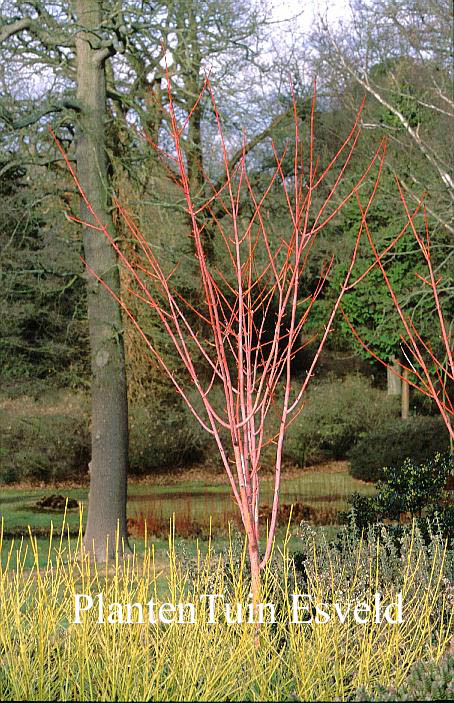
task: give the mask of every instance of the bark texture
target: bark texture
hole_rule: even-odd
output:
[[[120,549],[130,552],[127,538],[126,513],[128,452],[128,420],[127,393],[121,311],[115,299],[91,274],[87,274],[89,328],[91,348],[92,382],[92,452],[88,517],[84,543],[88,551],[100,562],[115,555],[115,539],[119,527]],[[77,68],[77,98],[81,107],[76,157],[80,182],[94,211],[108,230],[114,235],[114,228],[110,209],[108,163],[105,145],[106,97],[105,70],[106,51],[97,46],[97,32],[102,20],[101,2],[97,0],[75,0],[74,5],[79,28],[76,38]],[[120,285],[116,254],[106,237],[100,232],[86,226],[83,233],[84,254],[88,265],[119,295]],[[93,223],[93,216],[82,202],[81,220]]]

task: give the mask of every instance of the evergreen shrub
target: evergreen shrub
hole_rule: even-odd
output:
[[[370,429],[350,450],[348,456],[351,463],[350,472],[353,477],[364,481],[375,482],[384,478],[384,467],[394,467],[403,465],[405,459],[409,458],[414,464],[421,464],[432,458],[437,452],[444,453],[449,450],[449,437],[442,419],[438,417],[428,417],[423,416],[410,418],[406,420],[396,419],[382,423],[378,417],[374,429]]]
[[[37,407],[37,410],[19,414],[13,410],[0,410],[0,430],[2,437],[0,483],[10,483],[24,481],[33,481],[54,482],[60,480],[79,480],[86,473],[90,454],[90,437],[87,417],[80,413],[68,413],[60,412],[43,414]]]
[[[342,459],[363,434],[372,432],[378,423],[383,424],[397,417],[399,410],[394,398],[388,397],[385,392],[373,387],[370,380],[358,374],[353,374],[342,379],[329,377],[309,387],[303,410],[296,420],[288,429],[284,447],[287,458],[301,466],[328,459]]]
[[[449,476],[454,475],[454,458],[448,454],[438,454],[421,464],[416,464],[407,458],[401,467],[384,467],[384,479],[378,482],[376,496],[365,496],[356,492],[348,499],[351,507],[349,512],[340,513],[339,518],[345,523],[355,527],[358,532],[370,526],[388,520],[400,522],[403,514],[418,519],[418,524],[426,541],[430,541],[432,533],[436,532],[451,543],[454,538],[454,506],[447,504],[445,489]],[[401,525],[386,525],[388,531],[398,535],[402,534]]]
[[[374,692],[369,692],[364,688],[358,689],[354,700],[363,702],[376,701],[454,701],[454,653],[447,652],[438,662],[434,660],[414,662],[407,677],[398,688],[378,686]]]
[[[377,488],[376,504],[379,512],[382,516],[398,520],[401,513],[409,513],[412,517],[421,516],[423,509],[430,504],[438,505],[441,501],[444,488],[450,475],[454,469],[454,458],[446,454],[437,453],[429,459],[418,464],[407,458],[400,467],[387,467],[383,468],[384,480],[378,483]]]

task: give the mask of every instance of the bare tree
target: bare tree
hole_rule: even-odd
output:
[[[229,276],[212,266],[206,252],[198,217],[200,206],[194,198],[182,144],[184,131],[177,121],[172,99],[169,95],[178,181],[191,218],[194,243],[202,285],[202,302],[197,310],[178,293],[168,272],[164,270],[154,251],[126,211],[117,203],[130,232],[138,245],[139,255],[126,257],[100,219],[96,224],[99,232],[114,248],[136,284],[135,296],[157,315],[166,334],[173,344],[193,386],[201,397],[202,409],[198,409],[183,385],[144,331],[125,301],[95,272],[91,271],[122,307],[133,323],[150,353],[156,359],[204,430],[214,439],[240,513],[247,538],[254,602],[260,593],[260,572],[270,558],[276,526],[285,429],[297,417],[301,403],[344,293],[348,286],[363,228],[359,227],[355,249],[350,266],[327,320],[310,368],[302,385],[294,390],[291,381],[291,362],[301,345],[301,332],[329,271],[330,265],[321,273],[320,287],[302,304],[299,298],[299,284],[317,235],[364,182],[374,164],[378,163],[377,175],[362,218],[364,222],[375,194],[383,165],[385,147],[381,144],[364,173],[339,205],[333,207],[332,200],[357,144],[359,115],[348,136],[327,167],[319,172],[313,142],[314,102],[312,106],[308,162],[299,142],[300,123],[295,109],[294,177],[291,183],[282,169],[282,156],[276,155],[276,167],[265,193],[256,194],[249,181],[245,157],[231,170],[220,121],[217,116],[221,148],[226,170],[225,181],[220,190],[213,189],[201,207],[211,213],[215,202],[222,201],[228,215],[226,223],[214,218],[230,270]],[[264,553],[259,553],[259,505],[262,450],[269,442],[275,446],[273,507]],[[291,223],[288,232],[281,232],[280,241],[274,246],[267,233],[266,200],[276,180],[280,182]],[[315,196],[333,165],[340,160],[342,165],[336,182],[318,207]],[[253,203],[254,215],[245,225],[236,214],[242,189]],[[273,300],[276,304],[272,340],[265,342],[265,328]],[[203,357],[210,373],[206,380],[194,360],[194,350]],[[208,333],[204,339],[192,321],[194,313],[203,320]],[[223,393],[224,407],[219,409],[213,401],[213,391],[217,386]],[[273,411],[277,414],[278,430],[274,433],[266,420]],[[94,213],[74,172],[74,177],[89,210]]]
[[[0,19],[0,44],[5,58],[14,65],[19,62],[30,72],[38,66],[42,66],[47,80],[53,80],[55,91],[36,108],[13,115],[12,109],[19,107],[13,95],[3,102],[1,116],[8,132],[26,129],[51,114],[62,114],[77,127],[76,159],[80,180],[104,226],[115,237],[109,199],[109,169],[105,145],[106,102],[105,77],[105,62],[118,50],[122,50],[121,34],[115,21],[115,11],[109,16],[103,13],[101,0],[75,0],[71,12],[65,3],[59,4],[37,1],[26,3],[7,3]],[[120,306],[90,276],[88,280],[88,310],[92,364],[92,452],[88,520],[84,545],[100,560],[109,558],[115,551],[115,532],[118,527],[125,551],[129,550],[126,527],[126,489],[128,454],[128,422],[125,367]],[[116,255],[106,241],[93,237],[91,216],[82,202],[82,212],[86,226],[83,232],[85,260],[101,275],[107,278],[113,290],[119,291],[119,278]]]
[[[88,282],[88,299],[92,368],[92,451],[88,516],[84,540],[86,548],[101,560],[115,553],[115,535],[117,528],[125,550],[129,549],[127,540],[126,507],[128,455],[128,427],[127,394],[121,311],[114,298],[107,295],[105,290],[89,277]],[[112,43],[99,47],[98,33],[103,21],[101,2],[97,0],[74,0],[78,26],[75,42],[77,62],[77,98],[81,106],[76,156],[79,178],[99,219],[115,238],[110,206],[109,179],[105,139],[106,98],[105,63],[113,51]],[[120,286],[116,252],[98,238],[93,236],[94,219],[82,200],[82,217],[87,224],[83,230],[85,259],[109,280],[110,287],[119,292]]]
[[[202,203],[206,195],[204,126],[215,121],[211,103],[199,98],[206,71],[211,71],[215,83],[222,86],[230,106],[225,112],[232,126],[251,98],[251,84],[240,80],[247,65],[260,72],[261,35],[267,30],[267,10],[235,1],[223,2],[184,2],[180,0],[163,0],[157,3],[117,0],[60,2],[5,0],[0,17],[0,44],[4,60],[0,77],[5,91],[0,102],[0,118],[4,126],[2,138],[13,145],[19,140],[31,163],[56,168],[59,162],[49,146],[48,126],[51,122],[77,164],[80,182],[97,216],[113,238],[122,234],[120,229],[115,235],[110,198],[112,172],[118,151],[129,169],[137,154],[133,128],[140,121],[152,140],[164,147],[172,130],[166,82],[170,82],[175,98],[175,108],[182,120],[190,118],[188,131],[181,143],[192,185],[192,197]],[[104,558],[107,536],[111,536],[108,557],[113,551],[113,534],[119,522],[120,536],[127,546],[126,521],[127,409],[123,343],[123,322],[118,305],[92,278],[88,282],[88,308],[92,370],[92,442],[91,481],[86,544],[100,558]],[[115,252],[93,236],[93,216],[82,200],[84,260],[119,294],[119,284]],[[231,156],[229,168],[233,170],[250,150],[269,137],[272,131],[291,111],[287,105],[281,113],[258,119],[258,128],[246,147],[241,147],[241,129],[236,126],[237,148]],[[197,216],[206,219],[200,225],[209,245],[213,233],[202,209]],[[166,78],[163,73],[164,55],[171,66]],[[13,88],[16,75],[22,83],[19,91]],[[225,215],[221,206],[217,216]],[[31,86],[27,95],[26,82]]]
[[[452,135],[454,119],[453,85],[452,2],[445,0],[353,0],[351,7],[352,18],[350,22],[334,27],[325,17],[319,18],[319,26],[313,37],[317,55],[317,64],[328,91],[352,109],[359,94],[369,94],[373,107],[369,112],[370,119],[364,118],[364,127],[384,133],[396,148],[388,150],[388,165],[398,177],[408,197],[416,206],[421,191],[425,190],[427,212],[446,234],[454,235],[454,149]],[[402,166],[408,162],[409,166],[405,175]],[[448,256],[454,255],[452,248]]]
[[[108,93],[118,107],[117,115],[123,123],[139,121],[152,144],[160,148],[170,147],[172,141],[167,81],[169,81],[176,111],[182,122],[188,120],[188,130],[182,145],[194,194],[203,203],[207,178],[216,181],[218,176],[222,177],[222,163],[218,162],[218,173],[214,174],[207,164],[207,155],[211,150],[211,139],[216,138],[216,124],[211,104],[201,92],[207,73],[220,96],[220,111],[223,117],[227,138],[238,146],[231,158],[233,167],[241,160],[243,152],[242,128],[247,121],[248,133],[252,135],[245,151],[250,152],[269,137],[282,122],[291,116],[291,107],[287,104],[276,112],[261,115],[257,105],[260,99],[258,95],[263,86],[265,68],[262,56],[270,29],[270,11],[266,4],[242,3],[237,0],[198,2],[191,0],[166,0],[156,5],[153,21],[147,21],[128,36],[121,71],[109,74]],[[153,160],[147,151],[148,173],[156,173],[157,160]],[[212,232],[206,223],[204,234],[209,245]],[[129,173],[132,179],[138,173],[136,168]],[[172,175],[161,169],[159,175]]]

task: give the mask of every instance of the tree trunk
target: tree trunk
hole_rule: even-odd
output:
[[[85,547],[98,560],[103,561],[115,555],[116,530],[119,529],[120,550],[130,551],[127,537],[126,514],[128,448],[128,422],[127,393],[121,311],[113,296],[87,272],[89,329],[91,350],[92,382],[92,455],[90,473],[90,487],[87,524],[84,540]],[[108,164],[105,146],[106,98],[105,77],[105,53],[93,46],[97,39],[93,31],[102,23],[101,0],[73,0],[80,30],[76,39],[77,63],[77,96],[82,108],[80,117],[76,156],[80,183],[98,217],[113,235],[114,229],[109,205]],[[84,255],[88,265],[119,295],[120,285],[116,255],[106,236],[87,226],[83,232]],[[80,218],[89,222],[94,219],[82,201]]]
[[[402,383],[401,409],[401,415],[402,419],[408,419],[409,415],[409,409],[410,387],[407,381],[409,374],[407,369],[404,369],[402,373],[403,378]]]
[[[260,561],[257,541],[255,539],[251,541],[249,534],[248,537],[248,547],[251,578],[251,589],[254,618],[255,618],[257,604],[260,602],[261,583],[260,570]]]
[[[389,360],[393,370],[392,372],[388,367],[387,372],[387,392],[389,396],[401,396],[401,381],[400,377],[395,374],[400,374],[401,371],[396,358],[394,356]]]

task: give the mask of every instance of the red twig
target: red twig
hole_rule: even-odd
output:
[[[362,176],[329,215],[326,211],[351,159],[358,139],[361,108],[351,132],[326,168],[318,175],[319,164],[314,145],[315,89],[310,118],[309,169],[305,175],[305,164],[299,142],[299,120],[294,100],[295,144],[292,188],[283,169],[284,153],[280,158],[275,151],[276,166],[266,189],[260,197],[256,197],[248,176],[245,148],[239,164],[231,171],[219,115],[208,78],[203,89],[210,95],[218,128],[225,171],[222,187],[214,191],[203,204],[195,206],[188,177],[182,142],[183,131],[191,115],[182,127],[178,125],[169,87],[169,115],[174,143],[174,154],[164,156],[167,168],[170,157],[179,170],[172,175],[184,194],[187,214],[190,219],[195,253],[199,268],[201,291],[201,310],[185,299],[173,286],[173,274],[164,271],[153,250],[124,208],[116,201],[116,207],[139,250],[142,258],[128,258],[94,213],[64,152],[57,142],[80,192],[96,223],[93,228],[108,238],[131,277],[130,292],[154,311],[186,370],[190,384],[197,390],[203,405],[203,414],[195,408],[187,391],[146,334],[124,300],[116,299],[195,417],[216,442],[247,536],[254,596],[258,594],[260,571],[270,558],[276,527],[285,431],[301,411],[302,401],[343,296],[348,289],[362,234],[367,227],[366,217],[380,180],[385,154],[385,144],[381,143]],[[379,166],[371,197],[364,208],[350,267],[328,318],[309,370],[294,401],[290,400],[293,358],[302,345],[300,337],[313,305],[329,274],[332,262],[323,270],[317,291],[307,299],[304,313],[299,316],[299,289],[317,234],[358,190],[378,160]],[[275,445],[273,505],[265,549],[259,556],[260,461],[263,447],[271,442]],[[273,242],[263,215],[264,203],[278,181],[282,187],[291,222],[290,230],[281,234],[277,242]],[[216,270],[206,255],[200,215],[211,216],[231,271],[227,274]],[[334,184],[316,212],[314,195],[336,164],[341,168]],[[212,371],[210,381],[205,384],[192,355],[194,347]],[[238,215],[241,197],[248,197],[254,211],[246,226]],[[277,432],[268,432],[268,417],[271,409],[278,411],[279,425]],[[224,410],[215,409],[212,393],[215,387],[223,389]],[[194,328],[194,318],[202,323],[207,331],[206,339]],[[214,203],[221,206],[226,218],[214,214]],[[272,323],[272,337],[265,342],[265,333]],[[91,273],[114,295],[98,273]],[[222,430],[228,430],[229,442],[225,442]],[[266,260],[259,266],[259,249]]]
[[[440,301],[439,290],[440,278],[436,279],[431,258],[429,229],[426,211],[424,206],[424,220],[425,236],[421,235],[415,225],[415,218],[423,201],[422,197],[416,209],[411,213],[399,181],[396,179],[400,195],[408,221],[399,233],[381,254],[377,250],[367,223],[358,193],[356,194],[358,203],[362,213],[366,233],[375,261],[364,274],[351,284],[350,288],[354,287],[374,266],[378,266],[382,274],[398,317],[405,331],[402,341],[405,347],[401,346],[408,363],[408,366],[398,361],[398,367],[407,373],[398,372],[365,344],[343,311],[344,317],[353,333],[365,350],[377,360],[405,382],[430,398],[435,402],[451,438],[454,442],[454,430],[453,421],[454,409],[447,384],[447,379],[454,383],[454,371],[453,348]],[[416,274],[423,282],[431,288],[433,300],[437,314],[438,330],[444,352],[444,360],[436,357],[429,342],[425,342],[416,327],[410,315],[403,310],[387,274],[383,261],[384,256],[409,229],[412,233],[425,262],[428,273],[426,277]],[[433,370],[426,360],[428,356],[433,365]]]

